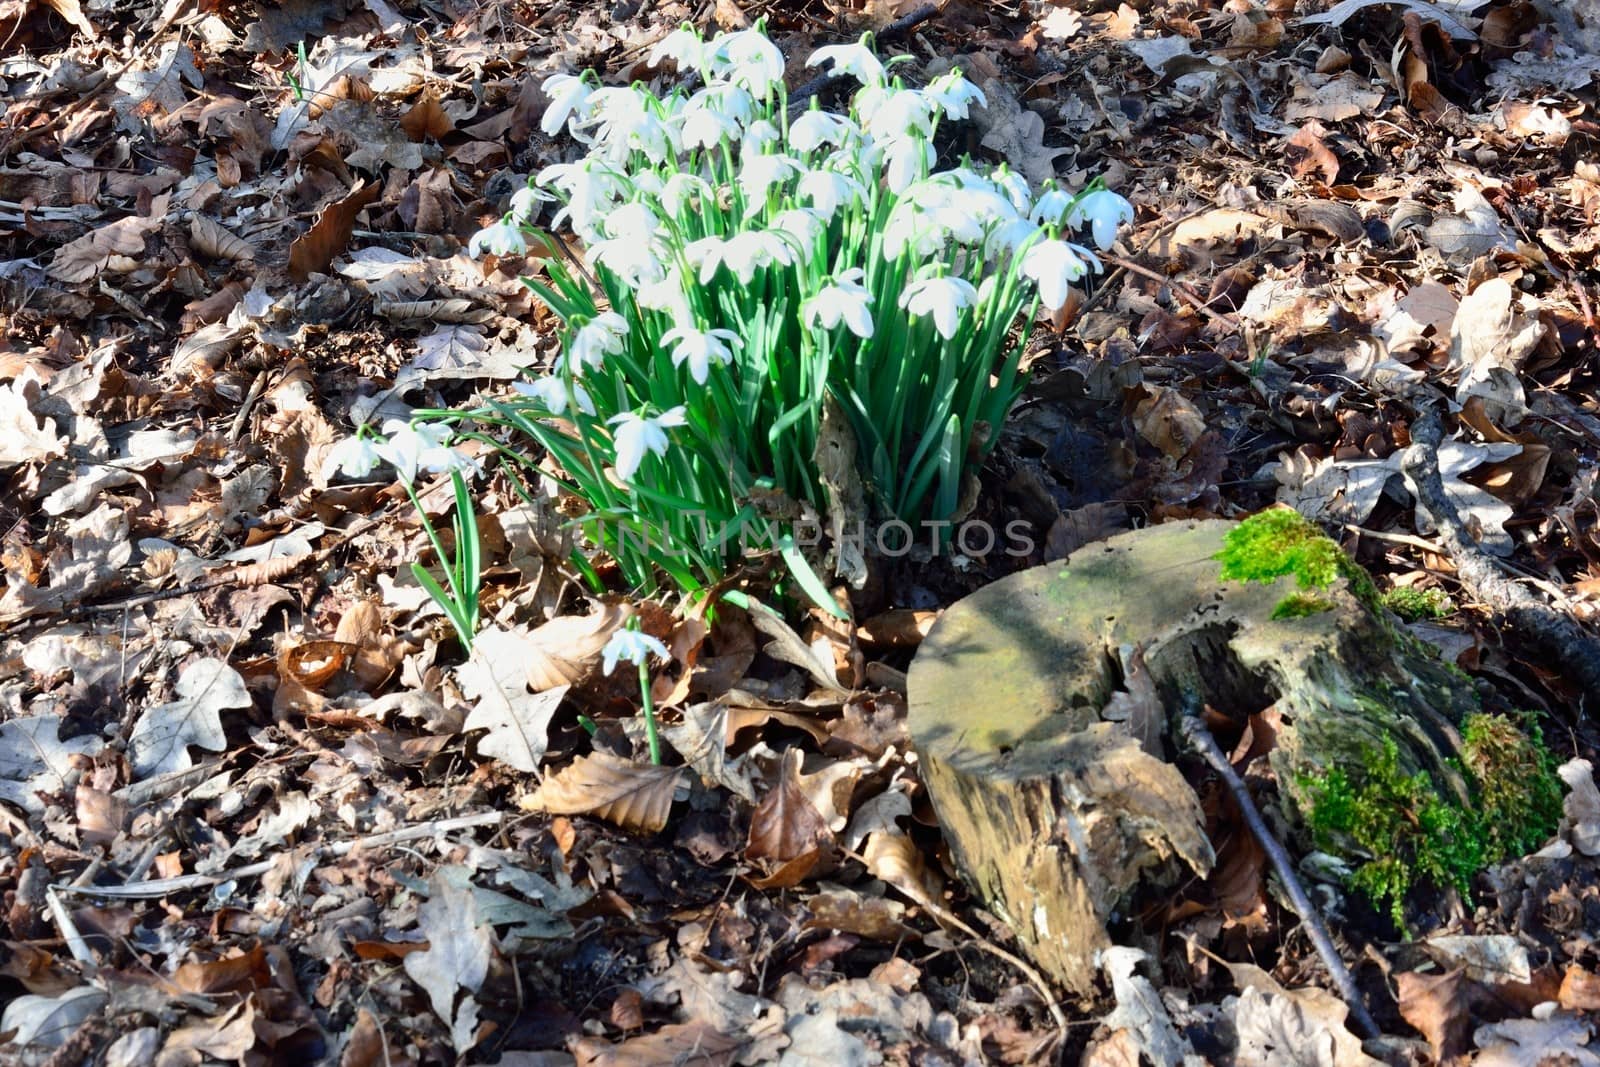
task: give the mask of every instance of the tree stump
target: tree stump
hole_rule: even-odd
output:
[[[1174,712],[1196,699],[1240,721],[1275,704],[1283,722],[1270,757],[1290,819],[1298,818],[1296,784],[1305,775],[1345,767],[1393,739],[1406,772],[1424,769],[1465,803],[1466,785],[1448,760],[1460,751],[1455,725],[1479,704],[1469,679],[1444,665],[1341,579],[1316,593],[1316,609],[1299,617],[1271,617],[1297,589],[1294,578],[1244,584],[1221,580],[1217,555],[1234,523],[1221,520],[1164,524],[1084,547],[1065,560],[1005,578],[948,608],[909,668],[909,724],[925,782],[957,865],[972,888],[1011,927],[1038,964],[1075,994],[1093,990],[1097,952],[1112,945],[1106,928],[1138,888],[1160,890],[1209,871],[1214,861],[1198,799],[1175,764]]]

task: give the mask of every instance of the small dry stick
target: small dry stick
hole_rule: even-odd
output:
[[[1188,709],[1180,718],[1183,738],[1198,752],[1222,779],[1236,800],[1249,829],[1263,848],[1284,885],[1294,908],[1350,1011],[1350,1020],[1356,1033],[1364,1039],[1380,1037],[1381,1032],[1367,1011],[1350,973],[1334,946],[1327,930],[1295,873],[1288,853],[1266,825],[1245,784],[1235,771],[1198,715]]]
[[[1440,538],[1457,569],[1457,580],[1476,599],[1496,609],[1512,627],[1537,645],[1552,662],[1562,665],[1564,674],[1574,679],[1591,701],[1600,693],[1600,640],[1575,620],[1546,603],[1522,585],[1501,575],[1495,562],[1468,533],[1458,509],[1444,489],[1437,453],[1443,439],[1443,425],[1436,411],[1423,407],[1410,427],[1412,443],[1404,455],[1402,467],[1413,487],[1419,508],[1431,516]]]
[[[156,898],[175,892],[212,887],[227,881],[266,874],[276,866],[278,860],[271,859],[211,874],[194,874],[133,882],[120,886],[95,886],[55,885],[53,889],[85,896],[132,899]],[[358,849],[377,848],[408,841],[429,838],[458,830],[499,824],[504,816],[498,810],[430,822],[357,839],[335,842],[313,849],[310,856],[319,859],[342,857]]]

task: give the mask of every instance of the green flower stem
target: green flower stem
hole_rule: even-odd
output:
[[[641,711],[645,724],[647,743],[652,764],[658,766],[662,764],[661,751],[654,709],[649,672],[645,662],[639,662],[638,673],[641,691]]]

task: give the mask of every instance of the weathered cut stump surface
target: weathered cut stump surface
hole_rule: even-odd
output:
[[[1464,798],[1464,785],[1446,760],[1460,749],[1453,724],[1477,705],[1472,686],[1362,603],[1342,582],[1318,593],[1331,609],[1299,618],[1271,620],[1275,607],[1296,589],[1292,577],[1271,584],[1222,582],[1215,556],[1233,522],[1168,523],[1087,546],[1067,559],[1000,580],[948,609],[923,645],[909,671],[910,725],[928,789],[956,861],[973,888],[1014,930],[1040,966],[1076,993],[1093,988],[1096,952],[1112,944],[1106,927],[1139,886],[1160,889],[1208,872],[1214,860],[1197,798],[1176,765],[1171,717],[1188,694],[1239,720],[1275,704],[1282,723],[1271,759],[1292,813],[1300,774],[1346,767],[1392,737],[1408,770],[1425,769]],[[1164,709],[1114,696],[1139,649]]]

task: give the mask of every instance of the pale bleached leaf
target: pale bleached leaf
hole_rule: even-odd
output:
[[[182,672],[176,687],[177,700],[149,707],[140,717],[129,738],[128,751],[129,763],[137,779],[190,768],[194,764],[187,750],[190,745],[211,751],[222,751],[227,746],[220,712],[226,709],[248,708],[252,702],[242,677],[221,659],[203,659],[192,664]]]
[[[474,893],[440,871],[429,880],[430,896],[418,911],[418,928],[430,943],[427,949],[406,955],[403,969],[427,993],[435,1013],[450,1027],[451,1042],[458,1053],[465,1053],[475,1042],[479,1009],[474,997],[487,975],[493,948],[493,937],[489,926],[481,920]],[[464,990],[465,994],[457,1004],[458,992]]]

